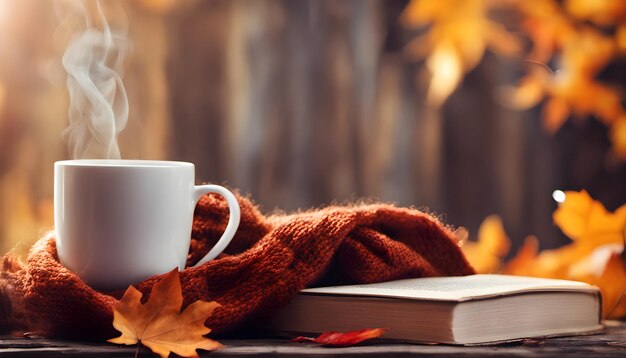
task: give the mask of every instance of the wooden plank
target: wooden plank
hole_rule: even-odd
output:
[[[402,343],[385,340],[377,340],[370,343],[353,347],[339,348],[329,348],[308,344],[295,343],[285,339],[234,339],[220,340],[226,347],[214,352],[200,352],[201,356],[220,357],[233,357],[254,355],[267,356],[294,357],[310,356],[321,357],[339,356],[352,357],[370,356],[372,357],[439,356],[460,355],[474,357],[524,356],[559,357],[569,354],[583,354],[587,357],[606,356],[622,357],[626,355],[626,324],[622,322],[609,322],[606,333],[597,335],[554,338],[543,340],[528,340],[521,342],[493,346],[465,347],[438,345],[422,345]],[[97,357],[133,356],[136,348],[103,343],[76,342],[41,338],[0,337],[0,354],[10,354],[17,357],[63,357],[77,355],[87,355]],[[139,351],[139,356],[149,357],[151,353],[143,346]]]

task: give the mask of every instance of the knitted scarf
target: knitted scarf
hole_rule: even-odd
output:
[[[451,230],[434,217],[417,210],[382,204],[332,206],[313,211],[263,216],[248,198],[238,196],[241,212],[241,220],[237,233],[225,252],[216,259],[200,266],[183,270],[180,275],[184,299],[183,307],[197,300],[216,301],[221,305],[205,323],[218,335],[249,330],[256,322],[271,320],[272,312],[284,305],[302,289],[315,285],[369,283],[415,277],[465,275],[474,273],[455,241]],[[112,307],[124,292],[100,292],[93,289],[58,262],[54,235],[52,231],[33,246],[25,263],[10,255],[4,257],[0,274],[0,327],[6,330],[30,330],[46,336],[97,339],[114,337],[116,333],[112,326]],[[200,259],[220,237],[228,221],[228,206],[220,196],[210,194],[200,200],[195,212],[188,266]],[[135,285],[146,297],[161,276],[155,276]]]

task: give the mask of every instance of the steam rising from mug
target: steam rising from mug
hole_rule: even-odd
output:
[[[73,12],[83,16],[84,30],[73,37],[62,58],[62,63],[68,74],[67,83],[70,102],[68,114],[69,126],[63,131],[63,138],[67,141],[72,159],[120,159],[120,152],[116,137],[125,127],[128,117],[128,100],[122,80],[124,60],[130,47],[126,39],[125,31],[112,31],[104,15],[101,2],[97,0],[94,21],[92,21],[89,11],[84,2],[79,0],[71,3]],[[97,21],[101,29],[93,24]]]

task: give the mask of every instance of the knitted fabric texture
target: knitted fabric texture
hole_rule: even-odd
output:
[[[417,210],[382,204],[347,206],[332,206],[319,210],[286,215],[263,216],[249,199],[238,196],[241,209],[241,221],[236,235],[224,253],[216,259],[198,267],[187,268],[180,273],[184,299],[183,307],[197,300],[216,301],[222,304],[206,322],[215,334],[234,333],[254,327],[256,322],[271,320],[271,313],[285,304],[302,289],[312,285],[333,284],[368,283],[413,277],[466,275],[474,273],[456,243],[450,230],[433,217]],[[122,295],[123,291],[105,293],[94,290],[58,262],[53,234],[49,234],[34,245],[25,264],[11,256],[5,256],[0,277],[0,328],[7,330],[30,330],[46,336],[96,339],[114,337],[116,333],[112,326],[112,307]],[[188,264],[192,264],[201,258],[221,236],[228,221],[228,206],[220,196],[210,194],[200,200],[196,209]],[[146,297],[161,276],[155,276],[135,285]]]

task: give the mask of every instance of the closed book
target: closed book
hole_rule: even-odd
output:
[[[600,291],[595,287],[581,282],[505,275],[472,275],[460,277],[442,277],[409,279],[370,284],[310,288],[302,290],[296,298],[273,317],[270,323],[271,330],[283,334],[315,334],[327,331],[347,331],[368,328],[387,328],[384,338],[418,342],[469,345],[487,344],[519,340],[526,338],[546,337],[594,333],[602,330],[602,308]]]

